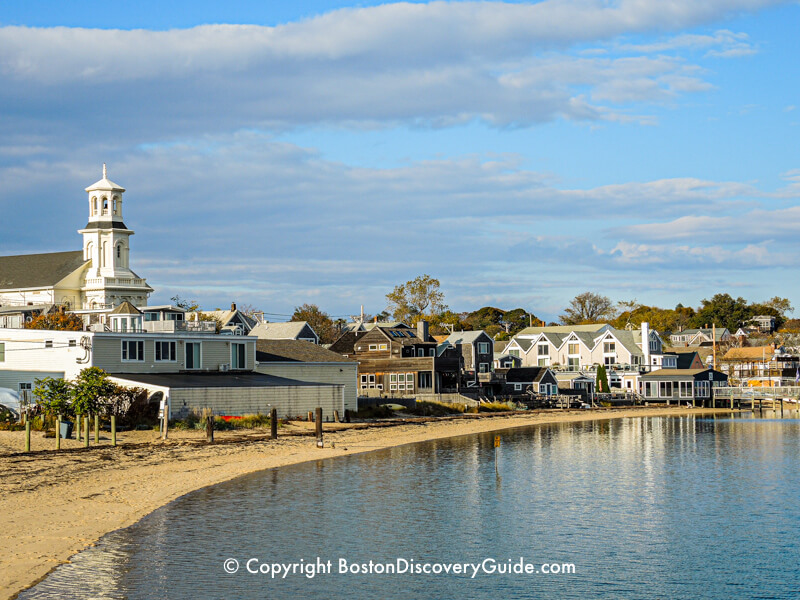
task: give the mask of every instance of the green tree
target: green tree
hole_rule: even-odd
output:
[[[564,311],[564,315],[560,316],[561,323],[565,325],[571,325],[590,324],[600,322],[606,322],[614,317],[615,313],[614,304],[608,297],[598,294],[590,292],[585,292],[575,297]]]
[[[72,398],[73,391],[70,382],[62,378],[56,378],[47,377],[35,380],[35,387],[33,391],[34,396],[39,399],[39,404],[42,405],[46,413],[52,415],[62,417],[68,417],[73,415]]]
[[[596,391],[600,393],[608,393],[610,390],[606,368],[603,364],[600,364],[597,369],[596,378]]]
[[[320,339],[320,343],[325,344],[333,343],[338,337],[339,332],[330,316],[321,310],[317,305],[305,303],[295,308],[290,321],[306,321],[318,335]]]
[[[542,323],[534,314],[522,308],[517,308],[505,312],[502,319],[501,324],[506,328],[509,335],[512,336],[528,326],[532,323],[534,327]]]
[[[690,321],[691,325],[696,328],[711,327],[713,323],[718,327],[724,327],[733,333],[741,326],[747,323],[753,315],[752,308],[744,298],[740,297],[735,299],[726,293],[718,293],[710,299],[703,299],[700,307]]]
[[[108,379],[107,372],[97,367],[90,367],[82,370],[72,386],[73,407],[76,414],[94,414],[99,413],[107,401],[108,397],[114,393],[116,385]]]
[[[430,318],[447,310],[447,306],[444,303],[444,295],[440,290],[440,281],[425,274],[403,284],[396,286],[393,291],[386,295],[388,304],[387,309],[395,320],[404,322],[410,325],[422,318]]]

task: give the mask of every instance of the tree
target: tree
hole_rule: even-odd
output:
[[[788,299],[779,297],[776,296],[769,300],[763,303],[763,305],[771,308],[778,312],[782,317],[786,317],[787,313],[793,313],[794,309],[791,303]]]
[[[565,325],[572,325],[589,324],[599,322],[604,322],[613,318],[615,313],[614,309],[614,305],[608,297],[590,292],[586,292],[577,296],[573,299],[565,310],[565,314],[560,317],[561,323]]]
[[[322,311],[317,305],[307,303],[295,308],[291,321],[306,321],[318,335],[320,339],[320,343],[327,344],[336,341],[339,332],[336,328],[333,321],[328,314]]]
[[[83,331],[84,323],[82,319],[74,314],[56,313],[50,314],[42,314],[32,319],[32,321],[25,324],[25,328],[29,329],[50,330]]]
[[[73,392],[70,382],[62,378],[56,378],[47,377],[35,380],[36,386],[33,391],[33,395],[39,399],[39,404],[42,405],[46,413],[60,417],[67,417],[73,415],[72,398]]]
[[[602,393],[608,393],[610,389],[608,381],[608,378],[605,366],[602,364],[598,366],[596,376],[596,388],[597,392]]]
[[[444,303],[444,295],[439,289],[440,281],[425,274],[403,284],[396,286],[392,292],[386,295],[388,303],[387,309],[392,315],[395,320],[411,325],[420,318],[430,317],[445,311],[447,307]]]
[[[735,299],[726,293],[718,293],[710,299],[703,299],[700,307],[690,322],[693,327],[698,328],[711,327],[713,323],[718,327],[723,327],[733,332],[750,320],[753,315],[752,309],[746,300],[741,297]]]
[[[107,394],[101,397],[100,407],[100,411],[106,415],[125,416],[132,405],[142,394],[147,394],[147,390],[137,387],[130,388],[112,383],[112,387]]]
[[[73,407],[76,414],[97,414],[107,402],[107,398],[115,392],[116,384],[108,380],[108,376],[105,371],[97,367],[91,367],[82,369],[72,387]]]
[[[171,299],[175,306],[179,308],[182,308],[188,312],[197,312],[199,309],[199,304],[197,301],[185,299],[176,294]]]
[[[531,324],[536,327],[542,322],[534,314],[521,308],[517,308],[505,312],[502,319],[501,324],[506,328],[507,332],[511,337]]]

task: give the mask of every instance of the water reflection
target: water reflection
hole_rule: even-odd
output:
[[[800,580],[786,565],[794,562],[800,525],[795,511],[800,485],[796,463],[800,446],[800,419],[756,419],[748,415],[735,418],[694,417],[611,420],[535,427],[504,432],[498,460],[501,481],[495,475],[493,434],[460,437],[259,473],[193,493],[161,509],[129,529],[106,536],[97,547],[80,554],[20,598],[292,598],[296,597],[363,598],[442,598],[460,596],[475,598],[668,598],[795,597]],[[316,558],[388,561],[401,557],[422,561],[474,561],[523,557],[532,562],[575,562],[578,573],[566,576],[426,576],[422,575],[290,577],[276,582],[260,575],[226,574],[221,566],[227,557],[285,562]]]

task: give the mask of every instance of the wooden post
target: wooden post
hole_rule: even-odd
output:
[[[75,417],[75,425],[76,433],[75,431],[76,440],[80,441],[81,439],[81,425],[82,417],[80,414],[76,414]]]
[[[322,408],[318,406],[315,410],[315,426],[317,442],[317,447],[322,448],[324,443],[323,441],[322,422]]]
[[[277,431],[278,427],[277,409],[272,407],[270,414],[270,423],[271,439],[277,439],[278,435]]]
[[[313,422],[313,415],[312,411],[308,411],[308,415],[307,416],[308,422]]]
[[[60,451],[61,445],[61,440],[60,427],[61,421],[60,416],[56,418],[55,426],[56,444],[56,449]]]
[[[94,418],[94,432],[95,444],[99,444],[99,415],[95,413]]]
[[[208,443],[213,443],[214,439],[214,420],[213,416],[208,416],[206,420],[206,435]]]
[[[116,434],[116,417],[115,415],[111,415],[111,428],[112,446],[116,446],[117,445]]]
[[[345,409],[345,421],[346,423],[350,423],[351,421],[351,416],[350,409]]]
[[[340,420],[339,412],[338,410],[334,410],[333,412],[334,418],[334,422],[338,423],[342,422]]]
[[[84,447],[87,448],[89,447],[89,419],[88,414],[84,419]]]
[[[31,423],[29,419],[26,419],[25,424],[25,451],[26,453],[30,452],[31,444],[30,445],[31,433]]]

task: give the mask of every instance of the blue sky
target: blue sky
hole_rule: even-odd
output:
[[[281,315],[308,301],[336,315],[381,311],[391,287],[425,272],[440,279],[450,308],[469,311],[488,304],[508,309],[521,306],[548,320],[556,317],[572,296],[587,290],[658,306],[693,305],[721,290],[756,301],[779,295],[796,300],[800,180],[800,73],[795,64],[800,53],[799,3],[763,0],[657,1],[574,0],[506,3],[186,2],[136,4],[25,2],[0,7],[0,255],[77,249],[87,206],[82,189],[99,178],[101,163],[108,162],[110,178],[126,187],[125,221],[135,232],[131,256],[134,269],[156,288],[153,303],[181,294],[211,308],[235,301]]]

